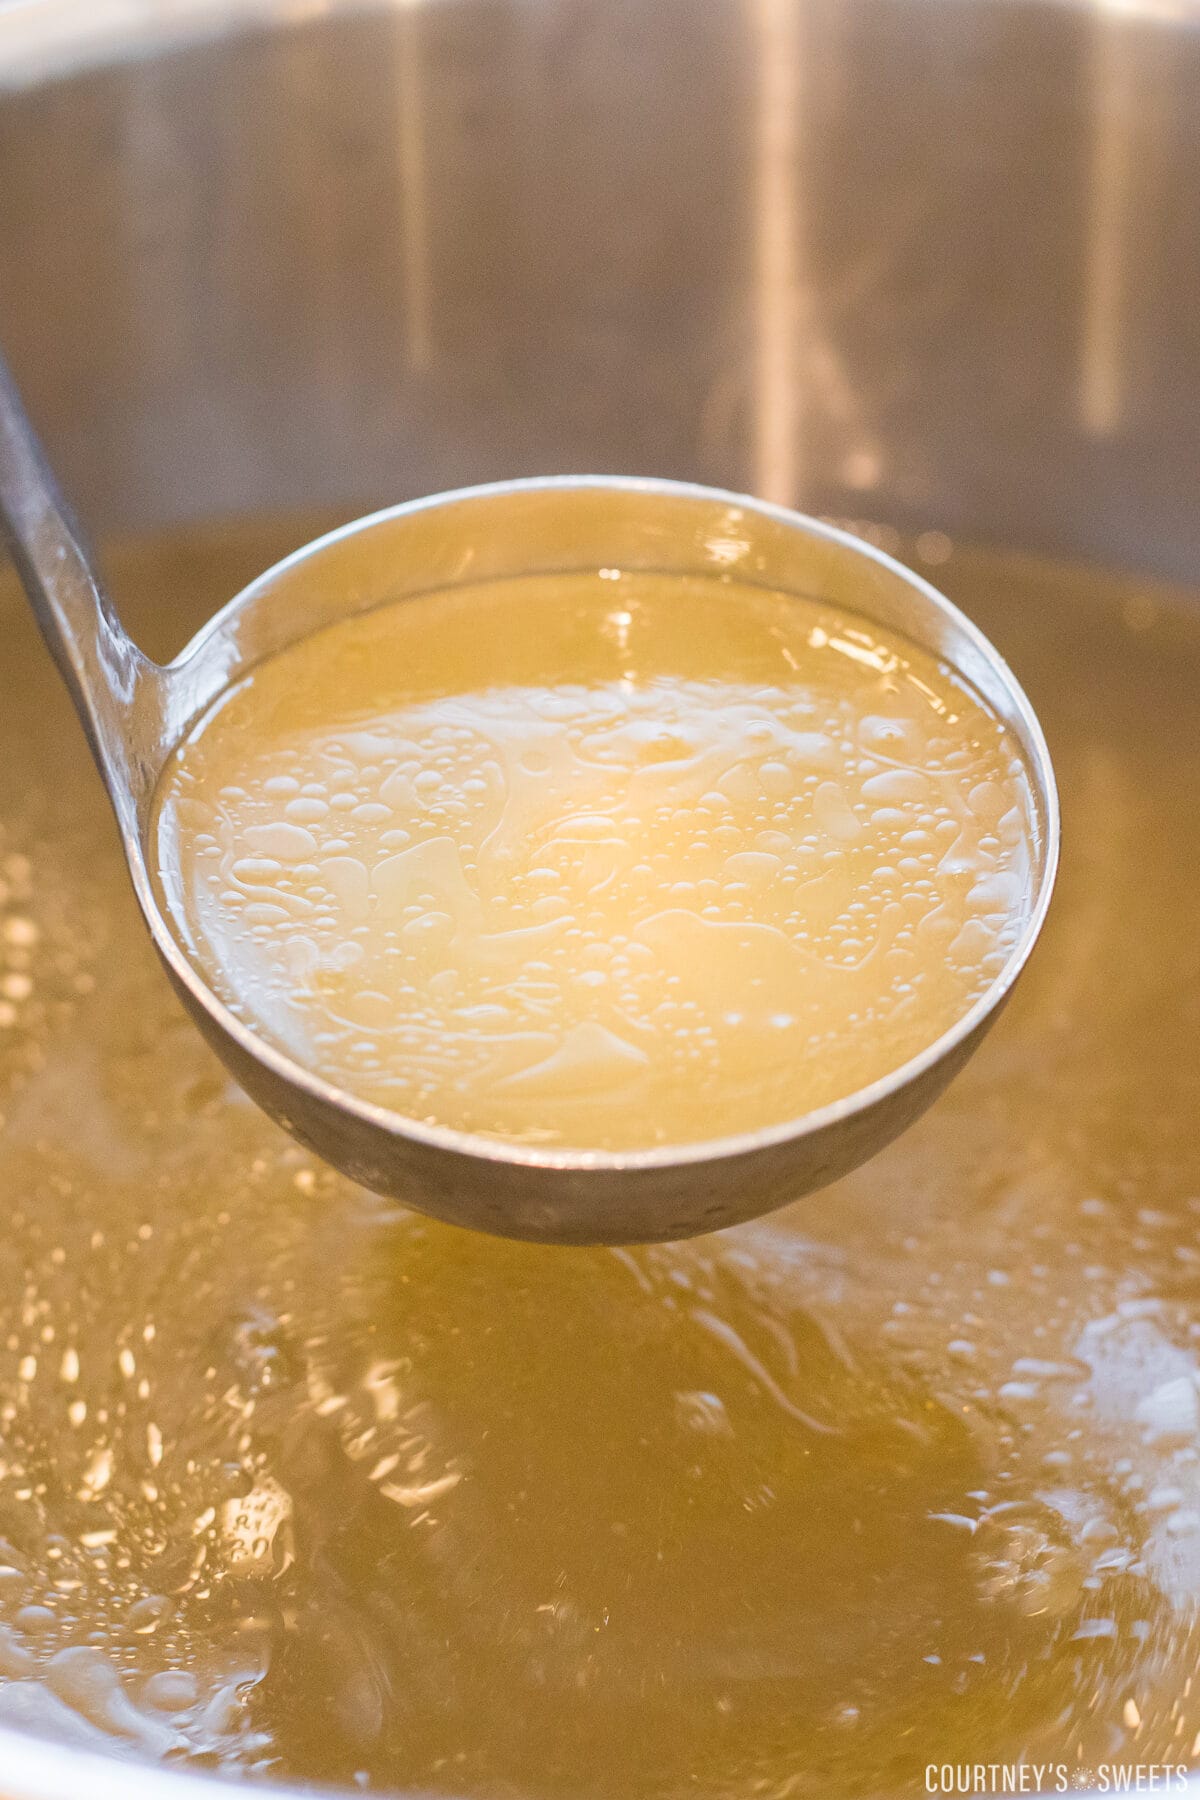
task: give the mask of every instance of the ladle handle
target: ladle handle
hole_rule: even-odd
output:
[[[0,528],[43,636],[59,668],[91,744],[122,824],[132,822],[128,806],[157,775],[155,746],[160,733],[154,728],[161,713],[162,670],[142,653],[122,627],[79,526],[72,517],[21,400],[7,363],[0,353]]]

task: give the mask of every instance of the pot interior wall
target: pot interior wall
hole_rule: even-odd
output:
[[[358,10],[265,29],[258,6],[244,32],[9,91],[0,101],[0,332],[72,490],[98,529],[325,503],[341,512],[480,479],[563,470],[651,472],[743,487],[818,510],[1189,577],[1200,562],[1193,473],[1200,456],[1200,315],[1193,303],[1200,215],[1188,202],[1200,173],[1200,39],[1190,27],[1096,9],[933,0],[662,0],[597,7],[571,0],[434,0],[416,7]],[[0,19],[0,77],[27,74],[33,8]]]

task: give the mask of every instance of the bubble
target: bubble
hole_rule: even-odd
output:
[[[286,819],[298,825],[307,826],[318,823],[328,817],[330,807],[324,799],[309,795],[290,800],[284,809]]]

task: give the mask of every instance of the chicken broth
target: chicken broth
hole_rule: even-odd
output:
[[[335,1084],[425,1122],[536,1143],[616,1150],[695,1141],[782,1123],[869,1086],[935,1042],[996,979],[1028,917],[1032,849],[1029,781],[1015,744],[966,683],[912,643],[807,600],[723,580],[611,570],[513,579],[405,601],[347,618],[262,663],[212,707],[177,752],[160,786],[155,844],[165,905],[188,952],[234,1011]]]
[[[688,1244],[626,1251],[546,1248],[485,1239],[382,1208],[310,1158],[235,1091],[171,996],[137,917],[103,795],[73,717],[12,582],[3,587],[0,622],[0,1721],[97,1748],[201,1769],[457,1796],[854,1795],[923,1790],[929,1762],[1053,1761],[1064,1769],[1200,1760],[1200,1626],[1200,1070],[1200,949],[1193,902],[1200,855],[1199,622],[1184,605],[1139,584],[959,551],[935,575],[1009,656],[1046,725],[1065,803],[1066,850],[1055,909],[1015,1000],[969,1067],[921,1123],[855,1175],[776,1218]],[[296,521],[126,546],[110,559],[123,607],[151,651],[168,652],[252,574],[313,532]],[[164,643],[163,593],[193,604]]]

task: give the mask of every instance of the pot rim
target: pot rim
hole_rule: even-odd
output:
[[[0,95],[95,67],[151,58],[238,31],[259,28],[278,29],[351,14],[402,13],[450,0],[0,0]],[[1034,0],[1040,7],[1089,13],[1117,24],[1149,24],[1176,30],[1200,26],[1200,0]]]

